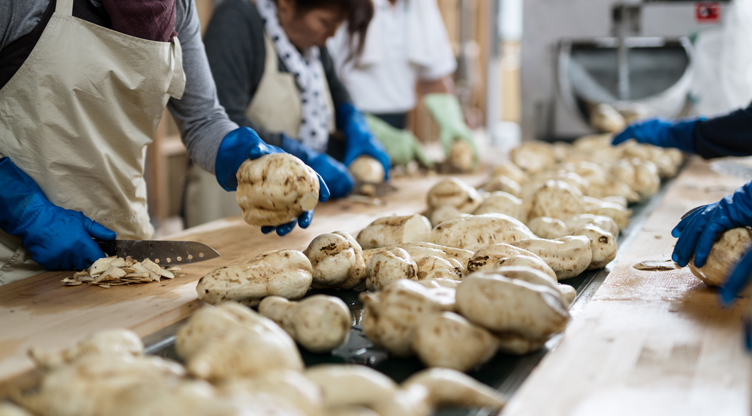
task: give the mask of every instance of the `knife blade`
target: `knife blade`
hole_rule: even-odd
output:
[[[189,241],[134,240],[121,240],[107,241],[95,240],[100,247],[108,256],[116,255],[120,257],[125,257],[129,256],[137,261],[142,261],[148,258],[157,263],[165,267],[169,265],[178,265],[195,263],[219,257],[219,253],[208,245],[199,242]]]

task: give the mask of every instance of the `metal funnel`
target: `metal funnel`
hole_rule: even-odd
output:
[[[637,111],[646,115],[668,117],[680,117],[685,108],[692,75],[691,45],[686,38],[671,39],[656,37],[606,37],[584,40],[563,40],[559,43],[556,74],[558,94],[568,110],[576,117],[580,117],[586,122],[590,123],[590,110],[597,104],[608,104],[623,113]]]

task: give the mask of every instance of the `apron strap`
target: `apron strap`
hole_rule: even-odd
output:
[[[55,13],[67,16],[72,16],[73,2],[75,0],[57,0]]]
[[[171,68],[171,77],[167,92],[168,95],[177,99],[181,99],[185,89],[186,81],[186,76],[183,69],[182,48],[177,36],[172,37],[171,52],[170,50],[171,56],[170,62]]]

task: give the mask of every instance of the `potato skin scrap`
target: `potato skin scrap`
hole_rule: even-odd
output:
[[[304,212],[311,210],[317,205],[320,186],[318,176],[312,169],[304,164],[300,159],[285,153],[266,155],[254,160],[248,160],[243,163],[237,173],[238,186],[236,195],[238,203],[241,207],[244,220],[250,225],[265,226],[277,226],[294,220]]]
[[[266,296],[275,295],[284,297],[288,299],[298,299],[304,296],[312,284],[312,269],[311,262],[302,252],[294,250],[280,250],[264,253],[243,264],[225,266],[211,272],[200,279],[196,289],[199,300],[215,305],[228,300],[235,301],[250,306],[256,306]]]

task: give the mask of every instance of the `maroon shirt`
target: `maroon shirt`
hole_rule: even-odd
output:
[[[170,41],[172,37],[176,35],[174,29],[176,17],[176,0],[103,0],[104,7],[111,20],[113,29],[119,32],[143,39],[164,42]]]
[[[97,7],[89,0],[74,0],[73,11],[73,16],[109,29],[140,38],[157,41],[168,42],[176,33],[174,29],[176,17],[176,0],[103,0],[103,7]],[[56,0],[51,0],[49,5],[42,19],[32,31],[9,44],[0,51],[0,89],[11,79],[28,57],[40,38],[55,9]]]

